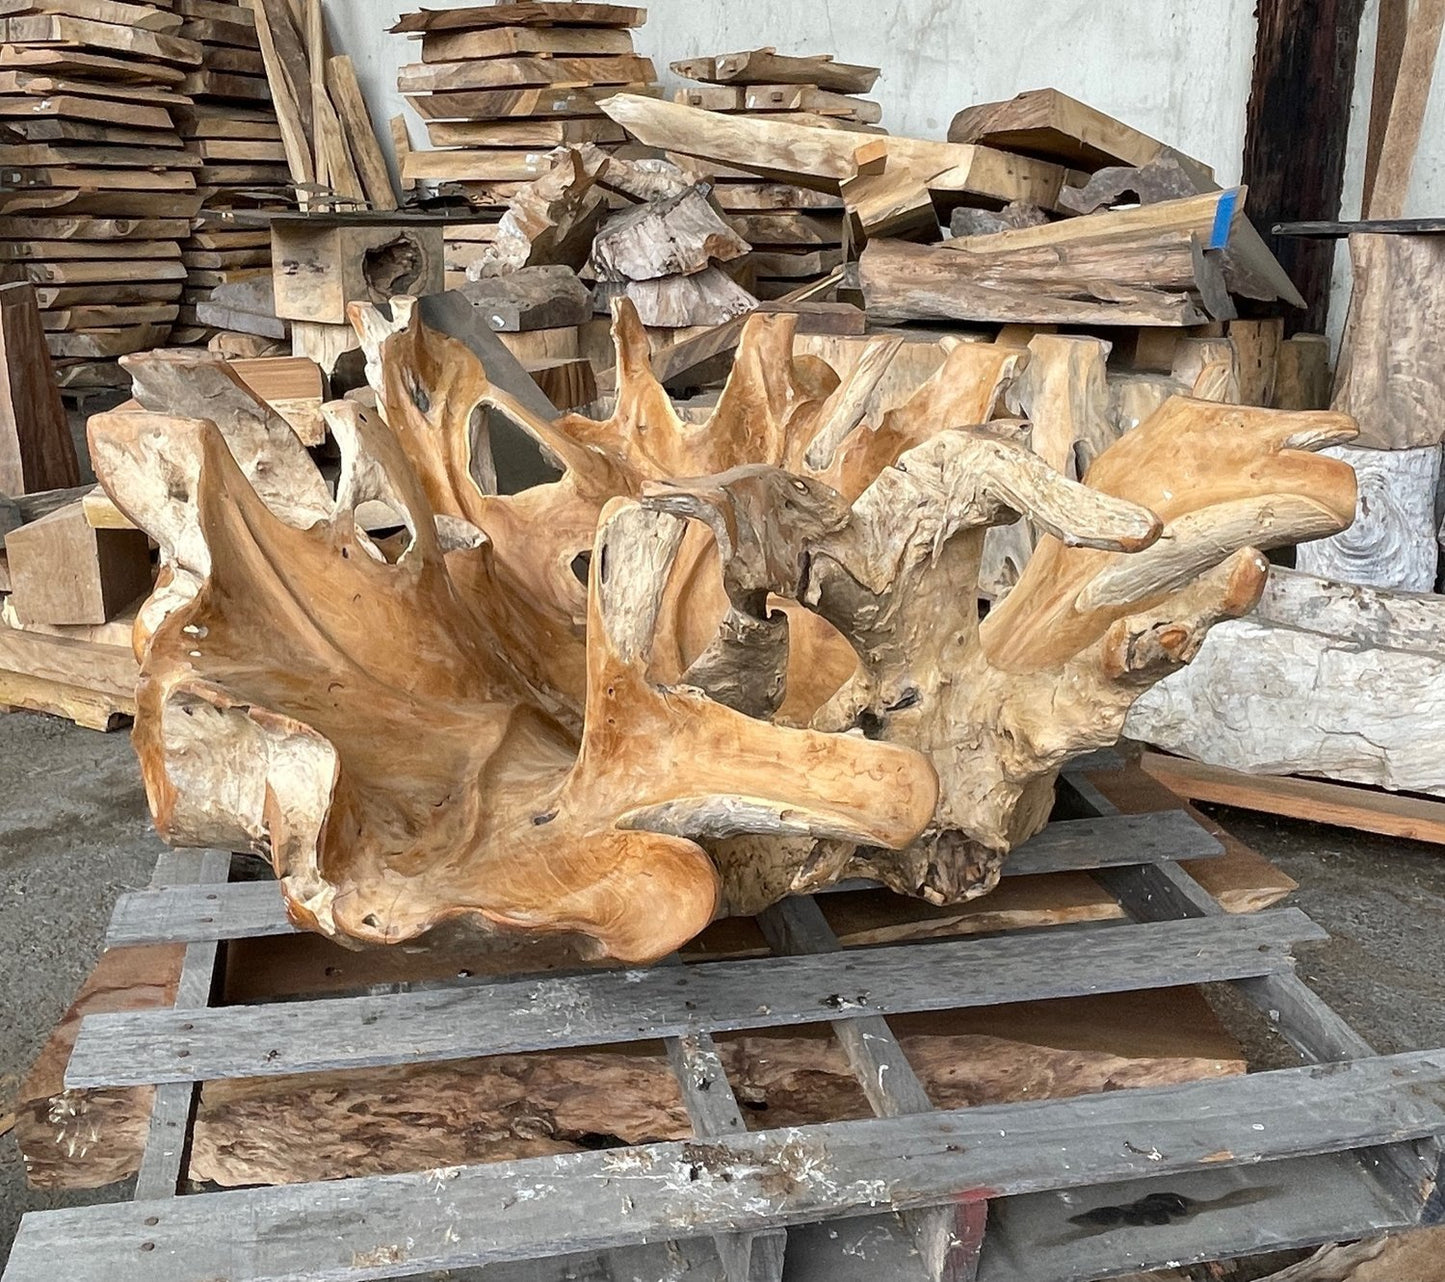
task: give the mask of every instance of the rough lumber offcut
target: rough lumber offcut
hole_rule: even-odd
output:
[[[649,202],[615,216],[602,226],[595,240],[589,267],[598,279],[640,281],[703,271],[712,262],[727,262],[749,253],[749,245],[713,209],[700,189],[692,186],[674,196]]]
[[[541,1],[534,3],[522,1],[514,3],[439,11],[425,10],[404,14],[390,30],[395,33],[482,29],[491,27],[569,25],[609,27],[641,27],[646,20],[646,9],[602,3]]]
[[[138,530],[95,530],[88,523],[79,500],[9,533],[4,540],[12,583],[12,603],[21,622],[60,625],[102,624],[149,591],[153,580],[147,538]]]
[[[728,116],[624,93],[601,102],[602,110],[645,144],[724,164],[769,178],[836,194],[844,181],[880,177],[921,190],[933,185],[948,191],[986,197],[1004,203],[1017,200],[1053,209],[1064,181],[1064,170],[1058,166],[977,147],[898,137],[880,137],[869,140],[879,148],[884,172],[878,175],[859,173],[859,136],[847,131],[814,128],[781,120]]]
[[[71,487],[80,483],[79,464],[48,351],[34,287],[25,281],[0,285],[0,494],[15,495]]]
[[[1199,188],[1215,186],[1211,168],[1096,109],[1052,88],[1022,93],[1010,101],[970,106],[956,115],[947,134],[950,142],[975,143],[1036,156],[1090,173],[1109,166],[1145,167],[1164,158],[1177,164]]]
[[[880,68],[834,62],[832,55],[816,55],[801,57],[779,55],[775,48],[768,47],[750,51],[672,62],[671,69],[684,78],[714,83],[767,84],[792,84],[810,86],[827,91],[846,94],[864,94],[872,89],[880,73]]]

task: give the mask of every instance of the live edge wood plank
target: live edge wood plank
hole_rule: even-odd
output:
[[[655,72],[651,59],[629,55],[610,57],[586,58],[519,58],[412,64],[402,67],[398,76],[398,89],[403,95],[423,92],[561,85],[620,85],[654,80]]]
[[[14,1243],[9,1272],[12,1282],[196,1282],[223,1277],[235,1282],[360,1281],[403,1269],[411,1274],[641,1241],[806,1223],[843,1215],[929,1206],[965,1194],[1001,1197],[1349,1149],[1428,1136],[1445,1129],[1445,1051],[1357,1060],[1322,1072],[1318,1065],[1169,1087],[752,1133],[718,1142],[689,1141],[334,1182],[206,1194],[180,1199],[42,1212],[26,1218]]]
[[[1251,916],[1182,921],[861,950],[849,956],[846,977],[828,955],[700,964],[681,974],[670,968],[508,982],[271,1008],[235,1007],[177,1015],[162,1011],[94,1017],[83,1024],[65,1079],[68,1088],[259,1076],[478,1056],[790,1024],[816,1019],[851,1018],[1163,987],[1291,972],[1290,943],[1323,938],[1325,934],[1297,909],[1278,909]]]
[[[505,26],[549,26],[553,24],[610,27],[640,27],[646,21],[646,8],[599,3],[542,0],[542,2],[522,2],[439,11],[426,9],[404,14],[390,30],[394,33],[413,33],[446,30],[466,30]]]

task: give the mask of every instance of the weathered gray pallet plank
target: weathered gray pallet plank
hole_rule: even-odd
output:
[[[980,1282],[1090,1282],[1115,1274],[1185,1266],[1223,1258],[1369,1236],[1413,1225],[1416,1218],[1364,1174],[1354,1154],[1340,1153],[1080,1189],[1043,1192],[997,1201],[979,1273]],[[1127,1212],[1116,1224],[1090,1222],[1105,1207]]]
[[[876,1116],[891,1117],[930,1112],[934,1107],[886,1020],[879,1015],[860,1019],[833,1021],[831,1026],[848,1059],[851,1068]],[[987,1203],[952,1204],[906,1212],[905,1222],[929,1282],[969,1282],[976,1270]],[[839,954],[843,948],[814,898],[801,896],[777,903],[757,917],[757,922],[774,953],[781,955]]]
[[[120,896],[113,913],[106,940],[109,947],[221,939],[237,939],[294,933],[275,881],[235,883],[219,891],[192,886],[148,889]],[[1223,850],[1217,840],[1183,810],[1058,822],[1011,853],[1003,871],[1005,876],[1041,875],[1054,872],[1085,871],[1098,867],[1217,856]]]
[[[1372,1056],[1375,1050],[1292,970],[1251,977],[1236,977],[1235,987],[1308,1062],[1333,1063]],[[1136,921],[1154,921],[1186,919],[1220,921],[1227,916],[1223,907],[1186,871],[1176,864],[1156,863],[1124,868],[1100,868],[1092,873]],[[1399,1202],[1420,1205],[1437,1192],[1445,1153],[1441,1141],[1432,1137],[1416,1145],[1400,1145],[1360,1154],[1360,1160]],[[1106,815],[1117,813],[1117,808],[1079,772],[1067,772],[1061,781],[1060,798],[1067,803],[1069,793],[1082,811]]]
[[[853,950],[842,958],[825,955],[702,963],[685,968],[615,971],[367,997],[214,1009],[180,1015],[163,1009],[98,1015],[84,1019],[67,1071],[66,1085],[73,1088],[263,1076],[442,1060],[732,1030],[1163,987],[1274,973],[1291,967],[1289,944],[1325,936],[1298,910],[1278,909],[1220,920],[1167,922]]]
[[[667,1055],[696,1136],[700,1139],[717,1139],[746,1132],[746,1124],[712,1037],[705,1032],[664,1039]],[[776,1230],[763,1234],[719,1233],[714,1241],[726,1282],[780,1282],[786,1245],[786,1231]],[[681,959],[673,957],[673,965],[681,964]]]
[[[1152,1089],[753,1133],[721,1143],[686,1142],[324,1183],[225,1192],[161,1201],[40,1212],[26,1217],[14,1245],[5,1282],[212,1282],[354,1282],[655,1240],[753,1229],[935,1204],[961,1194],[1002,1197],[1350,1149],[1445,1132],[1445,1049]]]
[[[156,1087],[145,1143],[138,1171],[134,1197],[146,1201],[178,1195],[190,1122],[195,1104],[196,1086],[192,1083],[174,1082]],[[178,1010],[190,1010],[208,1006],[215,977],[219,950],[217,941],[189,943],[184,954],[173,1006]],[[224,883],[230,872],[231,854],[219,851],[196,851],[191,859],[164,858],[158,863],[156,877],[176,881],[183,879],[197,883],[192,889]]]

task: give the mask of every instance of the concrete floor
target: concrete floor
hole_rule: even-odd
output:
[[[127,734],[100,735],[40,715],[0,715],[0,1077],[23,1074],[95,959],[112,904],[122,890],[147,884],[161,845],[151,830]],[[1329,942],[1300,948],[1301,972],[1381,1053],[1445,1045],[1445,976],[1441,964],[1445,909],[1445,849],[1215,808],[1211,813],[1293,876],[1303,886],[1292,901],[1332,933]],[[27,1189],[13,1139],[0,1139],[0,1263],[22,1213],[58,1202]],[[1251,1015],[1228,1008],[1225,1016],[1259,1068],[1293,1063],[1292,1054]],[[95,1196],[108,1201],[120,1191]]]

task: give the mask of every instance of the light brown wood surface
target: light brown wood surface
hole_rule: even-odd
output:
[[[1141,760],[1142,768],[1183,797],[1421,841],[1445,844],[1445,803],[1323,780],[1276,776],[1257,776],[1154,753],[1146,753]]]

